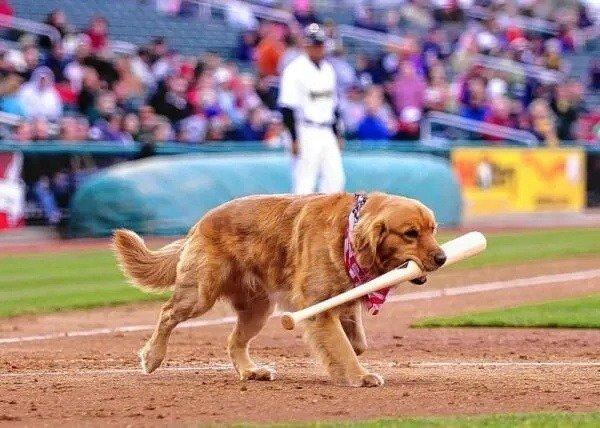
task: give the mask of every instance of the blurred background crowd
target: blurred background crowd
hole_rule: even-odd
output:
[[[443,129],[444,142],[474,140],[493,145],[506,144],[505,131],[526,133],[528,144],[553,147],[566,143],[595,145],[600,143],[600,58],[592,52],[598,52],[600,6],[595,1],[519,0],[348,0],[341,2],[311,0],[232,2],[185,0],[127,0],[115,9],[128,5],[169,19],[164,28],[151,29],[141,19],[126,16],[134,33],[143,27],[146,36],[132,35],[136,43],[121,43],[113,37],[110,20],[100,13],[87,16],[75,26],[71,19],[83,4],[71,0],[47,2],[43,20],[58,36],[36,35],[18,28],[19,8],[37,13],[39,3],[23,0],[0,0],[0,138],[7,142],[22,143],[61,141],[77,143],[110,142],[124,147],[142,145],[137,157],[152,155],[160,143],[173,142],[195,145],[210,142],[233,141],[255,142],[271,148],[285,147],[291,142],[276,103],[280,73],[302,50],[302,28],[310,22],[321,22],[326,29],[328,58],[336,71],[342,120],[346,136],[366,146],[398,141],[424,144],[423,123],[433,114],[447,114],[454,122],[463,121],[462,130]],[[120,159],[70,155],[42,159],[30,155],[23,175],[31,202],[46,222],[58,223],[78,182],[91,171]],[[224,14],[216,32],[235,36],[235,49],[179,49],[174,43],[196,36],[212,17],[215,4]],[[192,31],[168,38],[163,33],[179,22],[190,23]],[[48,4],[67,6],[50,10]],[[121,25],[119,35],[129,30]]]
[[[20,141],[53,140],[79,141],[84,140],[115,141],[122,143],[176,141],[193,144],[226,140],[261,141],[272,148],[286,144],[287,139],[276,104],[278,77],[285,66],[302,51],[299,28],[312,21],[323,22],[327,30],[329,58],[337,73],[342,116],[348,138],[364,140],[419,140],[420,122],[428,111],[450,112],[465,118],[532,132],[542,145],[557,146],[563,139],[595,143],[600,142],[600,109],[583,101],[586,93],[600,90],[600,58],[590,63],[582,76],[568,78],[570,64],[563,62],[564,54],[576,52],[597,33],[596,12],[582,2],[541,0],[513,1],[392,1],[400,6],[386,9],[376,1],[353,2],[354,27],[390,36],[376,51],[348,54],[334,18],[321,18],[309,0],[302,0],[283,5],[294,13],[297,22],[283,23],[257,19],[242,8],[230,8],[227,19],[241,30],[234,58],[224,58],[218,51],[185,55],[172,48],[160,34],[126,54],[111,51],[111,28],[102,16],[93,17],[86,28],[74,28],[65,10],[53,10],[44,21],[60,32],[59,41],[4,29],[16,43],[0,46],[0,111],[24,117],[16,127],[2,129],[2,138]],[[162,0],[155,5],[161,11],[185,19],[202,11],[196,2]],[[514,16],[542,18],[556,26],[554,34],[525,28]],[[407,18],[428,29],[421,36],[405,32]],[[510,71],[515,63],[543,72],[535,77]],[[472,133],[465,136],[499,144],[503,140],[484,133]],[[0,13],[14,15],[10,0],[0,0]],[[487,67],[480,59],[493,57],[505,69]],[[465,11],[477,10],[478,19],[471,18]],[[271,6],[283,6],[278,2],[267,2]]]

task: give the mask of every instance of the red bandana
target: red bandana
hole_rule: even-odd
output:
[[[355,196],[356,201],[354,206],[349,215],[348,224],[344,239],[344,259],[346,268],[349,276],[356,286],[371,280],[375,277],[360,266],[357,260],[355,252],[351,242],[351,234],[359,218],[360,209],[363,207],[367,200],[366,195],[357,193]],[[378,291],[370,293],[364,297],[364,303],[367,310],[371,315],[376,315],[385,301],[390,288],[385,288]]]

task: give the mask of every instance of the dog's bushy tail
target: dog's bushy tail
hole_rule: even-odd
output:
[[[160,291],[175,285],[177,264],[185,243],[185,238],[175,241],[155,251],[149,250],[141,237],[132,231],[124,229],[117,229],[113,237],[113,248],[121,269],[134,286],[149,291]]]

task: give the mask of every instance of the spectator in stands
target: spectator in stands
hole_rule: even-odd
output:
[[[560,141],[557,134],[555,124],[555,118],[546,100],[542,99],[536,99],[529,105],[529,112],[531,119],[532,132],[547,146],[555,147],[559,145]]]
[[[451,88],[447,81],[445,71],[443,65],[439,64],[434,64],[429,70],[429,83],[424,94],[424,104],[425,110],[442,111],[451,111],[453,108],[453,100]]]
[[[568,84],[560,84],[555,87],[554,92],[550,106],[556,117],[556,122],[557,136],[562,140],[569,140],[573,139],[573,130],[574,124],[580,114],[580,108],[578,104],[576,89]]]
[[[487,123],[507,127],[516,127],[516,125],[511,118],[510,111],[511,113],[511,103],[506,97],[500,96],[499,97],[492,99],[490,103],[491,108],[485,116],[484,121]],[[504,139],[490,135],[484,134],[483,136],[486,140],[500,143]]]
[[[91,49],[93,53],[98,53],[103,51],[107,49],[109,45],[108,25],[108,21],[104,17],[100,16],[95,16],[91,20],[88,28],[85,33],[90,39]]]
[[[596,91],[600,91],[600,59],[594,59],[591,64],[589,73],[590,89]]]
[[[356,134],[359,125],[365,115],[365,106],[362,87],[357,84],[355,84],[348,89],[344,97],[340,98],[340,107],[341,117],[345,126],[349,138],[354,138]]]
[[[114,92],[104,89],[99,91],[95,97],[95,104],[87,111],[87,117],[92,125],[96,125],[98,121],[105,120],[110,116],[116,113],[118,109],[116,97]]]
[[[487,104],[485,88],[485,84],[482,78],[474,77],[468,81],[467,88],[466,100],[461,107],[459,114],[464,117],[470,119],[480,121],[484,120],[489,110]]]
[[[34,141],[40,141],[44,142],[51,141],[52,137],[50,129],[50,125],[47,119],[43,117],[36,117],[31,121],[32,127],[32,137]]]
[[[419,123],[422,117],[421,110],[415,107],[410,106],[404,108],[401,113],[398,122],[398,130],[395,139],[402,141],[418,141],[420,136],[420,127]]]
[[[27,142],[31,142],[33,139],[33,133],[32,128],[30,122],[26,120],[22,120],[16,127],[11,137],[12,140],[23,143]]]
[[[192,114],[192,108],[187,99],[186,93],[187,87],[185,79],[177,75],[172,75],[167,78],[163,87],[159,88],[155,94],[150,100],[150,104],[159,115],[164,116],[173,123],[179,122]]]
[[[155,112],[153,107],[149,105],[144,105],[139,109],[138,113],[140,121],[139,126],[138,140],[144,142],[148,142],[153,141],[153,137],[155,129],[158,123],[158,118]]]
[[[283,119],[281,113],[278,111],[271,111],[267,121],[267,125],[264,136],[264,142],[267,147],[272,148],[280,148],[282,147],[287,148],[291,146],[291,136],[286,128],[283,124]]]
[[[25,108],[19,95],[19,91],[23,80],[17,73],[12,73],[0,80],[0,111],[20,116],[25,116],[26,113]]]
[[[151,68],[151,53],[149,49],[144,47],[138,49],[136,54],[130,58],[130,62],[131,72],[140,83],[148,90],[155,90],[155,80]]]
[[[238,139],[242,141],[262,141],[264,137],[266,128],[267,117],[267,113],[263,107],[255,107],[249,111],[247,118],[240,130],[238,134]]]
[[[97,120],[91,130],[91,136],[94,140],[105,141],[111,141],[123,143],[124,145],[132,142],[132,136],[122,130],[123,116],[119,110],[105,115]]]
[[[42,61],[42,65],[48,67],[53,73],[57,82],[63,82],[66,78],[64,74],[66,68],[70,61],[68,59],[65,53],[62,43],[54,43],[49,52],[45,56]]]
[[[278,64],[285,50],[285,46],[278,37],[276,25],[272,24],[266,23],[261,25],[260,33],[261,39],[256,49],[256,65],[260,77],[276,76],[278,73]]]
[[[253,61],[255,53],[255,49],[257,45],[257,34],[255,30],[243,32],[240,36],[238,46],[236,53],[236,58],[241,61]]]
[[[380,106],[371,101],[366,103],[366,113],[362,120],[358,125],[356,133],[356,137],[360,140],[387,140],[390,138],[390,134],[385,122],[378,115]],[[373,97],[369,97],[366,99],[373,99]]]
[[[20,92],[19,96],[27,117],[43,117],[50,120],[56,120],[62,115],[62,103],[58,93],[54,86],[54,76],[52,72],[48,67],[43,66],[37,68],[33,73],[30,81],[24,84]]]
[[[0,14],[3,15],[9,16],[13,16],[14,12],[14,11],[8,0],[0,0]]]
[[[11,49],[5,54],[7,63],[10,64],[11,69],[16,70],[23,78],[26,81],[30,79],[34,69],[39,66],[40,58],[40,53],[37,47],[35,38],[32,36],[27,34],[20,37],[19,42],[18,49]]]
[[[140,123],[138,116],[134,113],[128,113],[123,116],[121,127],[123,132],[130,137],[132,141],[139,141]]]
[[[328,59],[334,69],[336,77],[336,85],[340,99],[344,97],[349,88],[353,86],[356,82],[356,72],[346,57],[344,47],[341,43],[336,43]]]
[[[97,72],[100,79],[110,85],[118,79],[118,74],[113,63],[108,56],[108,52],[94,52],[91,39],[88,35],[83,34],[78,37],[76,56],[76,61],[82,66],[92,68]]]
[[[422,111],[425,103],[425,93],[427,86],[425,80],[421,76],[417,74],[414,64],[410,61],[405,60],[401,63],[398,75],[391,88],[391,98],[397,112],[401,112],[407,107],[414,107]]]
[[[311,0],[293,0],[292,5],[292,10],[295,18],[298,22],[300,26],[304,27],[314,22],[319,23],[321,22],[315,12]]]
[[[133,71],[132,61],[129,56],[124,56],[116,60],[115,67],[118,73],[118,80],[114,83],[113,87],[119,106],[127,111],[132,111],[137,110],[142,103],[145,93],[145,88],[142,82]]]
[[[62,141],[78,141],[79,137],[79,131],[78,127],[77,118],[72,116],[65,116],[60,119],[59,126],[60,129],[59,134],[59,139]]]
[[[67,16],[63,10],[52,10],[46,17],[44,23],[55,28],[58,32],[61,39],[63,39],[70,31],[69,25],[67,20]],[[40,47],[44,49],[49,50],[52,46],[58,44],[55,42],[53,42],[51,38],[47,36],[42,36],[40,39]]]

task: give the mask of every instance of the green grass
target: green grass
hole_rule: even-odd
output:
[[[336,422],[300,423],[266,425],[270,427],[288,427],[292,428],[301,427],[328,428],[333,427],[356,428],[385,428],[389,427],[400,428],[429,427],[460,428],[466,427],[473,428],[483,427],[488,428],[539,428],[596,427],[600,426],[600,411],[590,413],[540,413],[518,414],[497,414],[481,416],[437,417],[425,417],[390,419],[342,423]],[[244,425],[237,426],[251,427],[256,425]]]
[[[488,240],[487,250],[483,253],[457,265],[461,268],[505,265],[510,264],[580,256],[594,254],[600,254],[600,228],[579,228],[575,229],[566,229],[543,231],[485,234]],[[440,241],[444,242],[452,236],[441,235]]]
[[[494,310],[447,317],[432,317],[419,321],[412,326],[417,327],[527,327],[550,328],[600,328],[600,295],[592,295],[585,297],[552,301],[536,304],[526,305],[505,309]]]
[[[106,249],[28,255],[8,256],[0,257],[0,317],[31,313],[42,313],[70,309],[79,309],[141,301],[163,299],[165,295],[144,293],[127,284],[117,267],[112,253]]]
[[[40,313],[117,304],[146,300],[164,299],[164,295],[147,294],[127,285],[117,268],[112,254],[107,250],[90,250],[28,255],[0,256],[0,317],[12,316],[27,313]],[[566,229],[564,230],[493,234],[488,235],[488,248],[485,253],[457,265],[457,269],[520,263],[535,260],[542,260],[594,254],[600,254],[600,229]],[[444,242],[452,237],[449,233],[440,235],[440,241]]]

